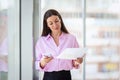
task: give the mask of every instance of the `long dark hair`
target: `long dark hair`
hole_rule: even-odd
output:
[[[47,19],[53,15],[58,16],[61,21],[61,31],[65,33],[69,33],[64,24],[61,16],[59,12],[53,9],[50,9],[46,11],[44,15],[43,22],[43,26],[42,35],[40,36],[47,36],[50,32],[51,34],[51,30],[48,28],[47,23]]]

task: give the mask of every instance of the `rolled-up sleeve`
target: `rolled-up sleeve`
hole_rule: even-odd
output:
[[[42,57],[42,50],[40,46],[41,45],[43,44],[39,42],[41,42],[41,40],[38,40],[35,47],[35,54],[36,52],[35,57],[36,55],[35,62],[35,66],[37,70],[44,70],[44,69],[40,67],[40,61]]]
[[[43,37],[39,38],[36,44],[35,49],[35,54],[36,52],[35,57],[36,55],[35,60],[35,64],[36,70],[44,71],[48,68],[47,65],[43,68],[40,67],[40,62],[42,58],[42,56],[46,50],[45,51],[44,44],[45,46],[44,39],[42,38]],[[41,47],[41,45],[42,45],[42,46]]]

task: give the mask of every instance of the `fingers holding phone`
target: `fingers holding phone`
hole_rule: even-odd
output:
[[[54,57],[50,56],[44,55],[40,62],[40,67],[43,68],[44,68],[46,64],[50,62],[53,58]]]

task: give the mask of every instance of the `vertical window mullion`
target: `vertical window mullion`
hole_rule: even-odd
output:
[[[83,47],[86,47],[86,0],[82,0],[82,13],[83,25]],[[85,62],[86,58],[85,56],[83,59],[83,79],[81,80],[86,80],[86,60]]]

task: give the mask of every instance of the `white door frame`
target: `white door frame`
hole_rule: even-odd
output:
[[[33,20],[32,22],[33,18],[33,0],[21,0],[21,80],[32,80],[33,78],[33,70],[32,66],[33,62],[33,44],[32,46],[33,40],[33,30],[32,32],[33,28]]]

